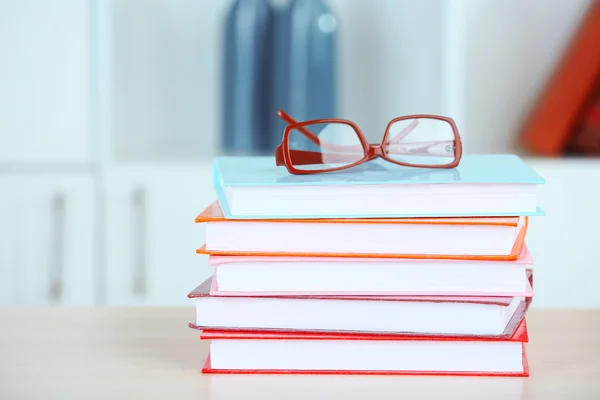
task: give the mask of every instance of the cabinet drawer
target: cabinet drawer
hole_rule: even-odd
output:
[[[18,174],[12,175],[0,175],[1,196],[0,201],[0,305],[89,305],[93,303],[97,283],[94,279],[95,239],[94,178],[87,174],[61,175],[37,174]]]
[[[194,223],[195,218],[214,198],[211,181],[210,164],[200,166],[180,167],[118,167],[109,171],[105,177],[106,191],[106,214],[105,227],[107,244],[107,274],[106,297],[109,305],[189,305],[188,293],[212,273],[205,256],[195,254],[195,250],[203,241],[202,227]]]

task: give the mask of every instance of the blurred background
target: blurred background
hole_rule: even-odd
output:
[[[411,113],[443,114],[454,118],[460,131],[465,153],[518,153],[548,181],[539,191],[540,206],[548,215],[531,219],[527,242],[533,255],[536,297],[531,307],[600,307],[600,266],[597,243],[600,238],[600,165],[599,34],[598,2],[591,0],[165,0],[0,0],[0,305],[84,306],[89,305],[191,305],[185,295],[212,273],[205,257],[193,252],[203,243],[203,228],[193,220],[214,198],[211,179],[211,158],[221,154],[270,154],[283,133],[274,113],[280,107],[298,119],[334,116],[354,120],[372,141],[379,141],[389,119]]]

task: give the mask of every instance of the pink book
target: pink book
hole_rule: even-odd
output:
[[[210,256],[209,263],[215,267],[210,294],[222,296],[270,296],[303,295],[370,296],[482,296],[533,297],[533,290],[528,279],[532,274],[533,259],[525,245],[519,258],[512,261],[464,260],[408,259],[321,257],[255,257],[233,256]]]
[[[188,297],[196,301],[196,321],[189,326],[194,329],[255,330],[282,331],[369,333],[380,334],[451,335],[473,337],[510,337],[521,322],[531,302],[532,297],[391,296],[335,296],[313,295],[277,296],[224,296],[210,294],[211,278],[189,293]]]

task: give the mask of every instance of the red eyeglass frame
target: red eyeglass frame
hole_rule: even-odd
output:
[[[448,117],[428,114],[418,114],[399,117],[391,120],[387,126],[381,144],[369,144],[360,128],[353,122],[349,120],[336,118],[311,120],[298,122],[282,110],[278,110],[277,115],[290,125],[285,128],[282,141],[275,149],[276,166],[285,166],[291,174],[312,174],[338,171],[348,169],[379,157],[398,165],[419,168],[449,169],[458,166],[462,157],[462,141],[454,120]],[[441,120],[451,124],[454,136],[454,162],[447,164],[420,165],[400,162],[387,157],[385,145],[392,124],[403,120],[420,118]],[[351,126],[357,134],[364,150],[363,159],[341,167],[316,170],[306,170],[298,169],[291,163],[292,153],[298,153],[297,157],[311,158],[311,153],[314,162],[308,161],[307,164],[318,164],[320,160],[320,153],[303,150],[290,150],[289,145],[289,137],[292,130],[298,130],[314,143],[318,145],[320,141],[318,137],[303,126],[321,123],[341,123]]]

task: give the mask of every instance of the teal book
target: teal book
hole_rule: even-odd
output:
[[[213,162],[213,185],[225,218],[234,219],[295,219],[449,217],[486,216],[525,216],[544,215],[537,205],[536,186],[545,183],[544,179],[518,156],[510,154],[488,155],[464,155],[458,167],[449,169],[429,169],[401,166],[379,159],[373,160],[344,171],[306,175],[291,175],[285,167],[276,165],[273,157],[216,157]]]

